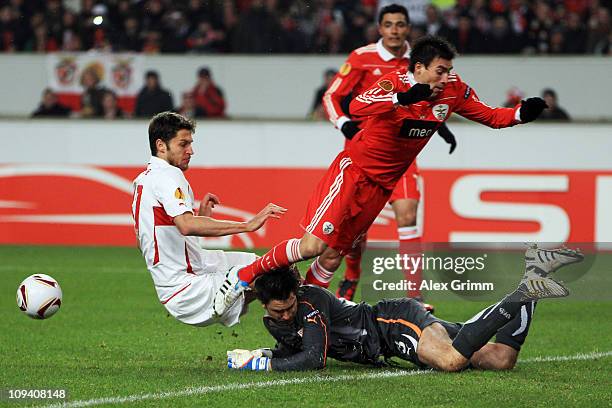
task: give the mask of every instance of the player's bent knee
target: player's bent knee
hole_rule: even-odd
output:
[[[416,214],[399,214],[396,216],[396,220],[398,227],[406,227],[415,226],[416,224]]]
[[[434,323],[423,330],[418,344],[417,353],[420,361],[435,369],[450,372],[460,371],[466,367],[468,360],[464,357],[453,347],[449,336],[443,326],[438,323]]]
[[[500,351],[498,357],[496,370],[510,370],[514,368],[516,364],[518,355],[517,351],[508,346],[504,346]]]
[[[327,246],[323,241],[313,235],[309,234],[305,234],[300,241],[300,253],[304,259],[312,258],[320,255],[324,252]]]
[[[321,256],[319,258],[319,262],[323,268],[324,268],[329,271],[336,271],[339,267],[342,260],[342,258],[340,257],[329,258]]]

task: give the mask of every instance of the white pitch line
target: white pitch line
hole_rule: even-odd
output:
[[[552,362],[572,361],[587,360],[592,360],[612,356],[612,351],[608,351],[604,352],[580,353],[575,355],[569,356],[560,356],[538,357],[523,360],[519,360],[520,363],[529,363]]]
[[[263,388],[311,383],[326,383],[342,381],[353,381],[371,379],[401,377],[430,374],[437,373],[432,370],[396,370],[392,371],[387,370],[383,371],[354,375],[326,376],[319,376],[243,383],[234,383],[212,386],[193,387],[178,391],[142,394],[120,397],[108,397],[60,403],[42,406],[39,408],[72,408],[87,407],[105,404],[119,404],[149,400],[159,400],[171,398],[208,394],[218,392]],[[519,360],[519,363],[534,363],[591,360],[612,356],[612,351],[601,352],[583,353],[567,356],[560,356],[538,357]]]

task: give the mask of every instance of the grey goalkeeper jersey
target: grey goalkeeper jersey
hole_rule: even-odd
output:
[[[274,320],[268,316],[264,316],[264,325],[278,343],[273,351],[272,370],[277,371],[309,370],[324,367],[328,357],[365,364],[377,364],[381,352],[380,337],[376,325],[372,306],[365,303],[357,304],[338,299],[330,292],[317,286],[305,285],[299,288],[297,296],[298,306],[297,312],[293,321],[286,323]]]

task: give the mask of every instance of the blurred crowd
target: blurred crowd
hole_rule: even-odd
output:
[[[0,0],[0,51],[7,52],[23,51],[34,52],[103,50],[108,51],[133,51],[147,53],[347,53],[360,46],[377,40],[376,16],[378,8],[392,2],[382,0],[74,0]],[[450,40],[462,54],[500,54],[513,53],[536,54],[612,54],[611,0],[397,0],[393,2],[407,6],[411,13],[413,40],[424,34],[438,34]]]
[[[175,105],[171,92],[162,87],[159,72],[151,70],[146,72],[143,85],[133,103],[129,103],[130,109],[121,109],[118,96],[113,91],[102,86],[95,68],[83,71],[81,78],[82,91],[80,97],[78,110],[73,110],[61,101],[61,95],[48,88],[43,90],[39,104],[31,116],[36,118],[55,117],[70,117],[108,119],[112,120],[136,117],[149,118],[158,113],[165,111],[174,111],[190,118],[225,118],[226,103],[222,89],[213,81],[211,72],[208,67],[200,67],[197,72],[195,85],[190,89],[182,92],[180,104]]]

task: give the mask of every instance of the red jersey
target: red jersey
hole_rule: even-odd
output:
[[[426,100],[406,106],[398,105],[396,93],[408,91],[412,85],[416,83],[412,74],[406,68],[386,75],[353,100],[350,105],[351,115],[369,117],[364,129],[353,138],[348,148],[348,153],[354,164],[361,168],[368,177],[388,189],[393,189],[401,176],[407,169],[440,126],[454,112],[469,119],[494,128],[509,127],[519,123],[517,116],[518,105],[513,108],[493,108],[480,101],[474,91],[455,74],[450,74],[446,87],[432,100]]]
[[[354,50],[342,66],[323,96],[323,106],[331,122],[340,130],[343,123],[350,120],[342,111],[341,104],[344,98],[352,93],[354,97],[360,94],[381,77],[389,73],[408,66],[410,49],[408,42],[406,51],[402,58],[397,58],[383,47],[382,40]]]

